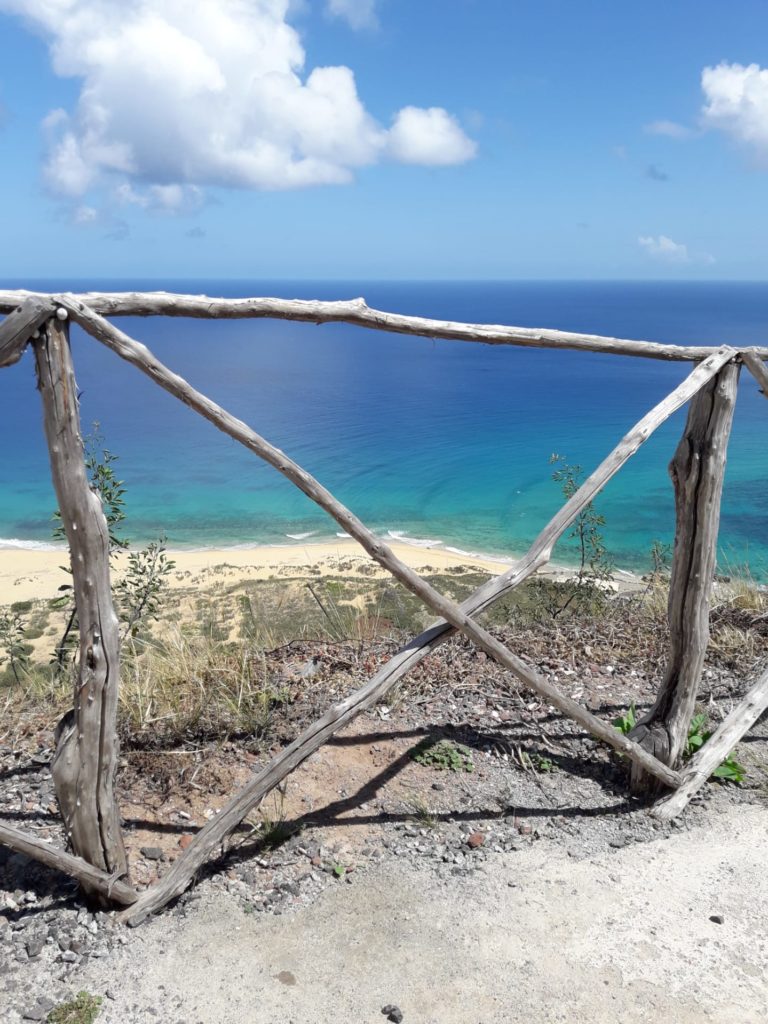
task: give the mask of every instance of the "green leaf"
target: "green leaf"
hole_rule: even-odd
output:
[[[746,776],[746,769],[730,756],[712,773],[713,777],[723,780],[740,784]]]
[[[624,735],[628,735],[635,727],[636,723],[636,710],[634,702],[624,715],[618,717],[612,721],[612,725]]]

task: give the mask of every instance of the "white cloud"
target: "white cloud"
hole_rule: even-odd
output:
[[[722,63],[715,67],[705,67],[702,73],[701,83],[706,99],[702,112],[703,123],[707,126],[722,130],[740,142],[755,148],[762,157],[768,158],[768,69],[763,69],[757,64],[747,65]]]
[[[387,159],[432,165],[458,164],[474,157],[476,147],[449,113],[441,108],[406,107],[397,114],[389,132],[369,114],[358,95],[353,71],[344,66],[305,69],[305,54],[298,34],[288,22],[289,0],[71,0],[0,0],[0,12],[20,15],[48,39],[53,68],[57,74],[83,79],[76,110],[51,112],[43,125],[49,146],[44,172],[51,189],[78,202],[99,189],[147,210],[182,211],[200,205],[200,187],[217,186],[270,190],[350,182],[357,169]],[[375,15],[374,3],[334,0],[335,12],[348,19]]]
[[[659,120],[645,125],[644,130],[649,134],[663,136],[675,139],[685,139],[690,137],[694,133],[687,127],[674,121],[666,120]]]
[[[97,222],[99,218],[98,211],[93,207],[83,204],[74,208],[72,216],[75,223],[81,225],[91,224]]]
[[[408,106],[399,112],[389,133],[388,151],[397,160],[409,164],[442,165],[462,163],[475,157],[477,145],[464,134],[457,121],[442,108],[434,107],[425,109]]]
[[[326,11],[330,16],[343,19],[355,30],[374,28],[378,27],[378,19],[376,11],[376,0],[326,0]]]
[[[199,209],[203,202],[203,193],[199,187],[191,185],[170,184],[166,185],[151,185],[143,190],[137,190],[128,182],[124,182],[115,188],[114,197],[120,205],[133,205],[143,209],[172,214],[187,213]]]
[[[685,244],[677,243],[665,235],[659,235],[655,237],[649,236],[639,236],[638,241],[639,245],[651,256],[662,261],[676,263],[686,263],[690,261],[688,249]]]
[[[668,264],[692,264],[712,265],[717,261],[711,254],[703,252],[691,252],[686,244],[676,242],[667,236],[663,235],[656,236],[640,236],[637,241],[641,248],[652,258]]]

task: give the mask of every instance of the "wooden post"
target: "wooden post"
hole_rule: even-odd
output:
[[[110,590],[108,529],[99,496],[90,488],[84,461],[76,386],[70,351],[66,313],[62,309],[63,318],[53,317],[34,345],[52,478],[69,547],[80,634],[79,662],[74,683],[74,711],[62,721],[51,772],[73,853],[100,871],[118,878],[128,873],[113,785],[118,749],[116,734],[119,667],[119,630]]]
[[[631,737],[660,761],[672,767],[677,767],[683,752],[695,706],[709,635],[709,608],[716,563],[721,498],[727,451],[737,389],[739,366],[731,362],[692,399],[684,432],[670,466],[676,501],[676,530],[668,607],[670,646],[668,662],[662,684],[653,707],[632,732]],[[650,778],[641,765],[634,761],[631,771],[631,784],[634,793],[651,792],[658,789],[658,780]]]

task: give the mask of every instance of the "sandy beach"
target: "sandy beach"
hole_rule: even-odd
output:
[[[284,578],[305,574],[309,570],[318,577],[346,576],[371,578],[387,575],[385,570],[372,561],[354,541],[339,538],[333,542],[310,544],[193,550],[172,550],[168,555],[177,563],[169,584],[176,588],[189,587],[191,583],[203,584],[225,567],[230,582]],[[38,550],[0,549],[0,606],[15,602],[53,598],[64,579],[61,567],[67,563],[66,549]],[[392,541],[389,545],[399,558],[413,568],[443,571],[459,567],[469,567],[496,575],[506,570],[513,561],[478,558],[437,548],[426,549]],[[114,559],[114,575],[119,575],[127,560],[127,555],[121,554]]]

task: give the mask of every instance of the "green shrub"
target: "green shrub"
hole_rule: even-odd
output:
[[[455,744],[448,740],[435,741],[429,738],[425,738],[411,750],[412,759],[423,766],[438,770],[446,770],[471,773],[474,769],[471,752],[467,747]]]

